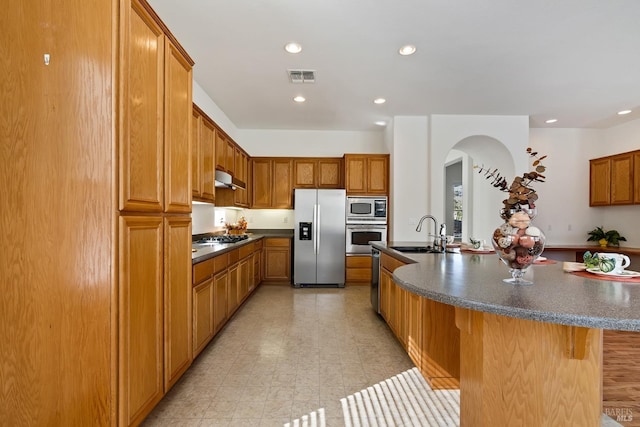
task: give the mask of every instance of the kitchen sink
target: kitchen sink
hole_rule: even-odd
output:
[[[410,253],[442,253],[430,246],[391,246],[388,248],[395,250],[399,252]],[[446,250],[447,253],[455,253],[452,251]]]
[[[428,246],[390,246],[391,249],[401,252],[414,253],[431,253],[436,252],[432,247]]]

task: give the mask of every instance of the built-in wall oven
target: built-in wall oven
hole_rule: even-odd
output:
[[[387,224],[351,224],[347,223],[346,228],[346,254],[352,254],[371,255],[371,248],[370,241],[378,241],[387,242]]]

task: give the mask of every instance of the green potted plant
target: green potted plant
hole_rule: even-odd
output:
[[[605,231],[603,227],[597,227],[588,233],[589,237],[586,241],[597,241],[601,247],[605,247],[609,245],[615,246],[619,246],[619,241],[626,241],[626,238],[620,235],[620,234],[617,230],[613,230]]]

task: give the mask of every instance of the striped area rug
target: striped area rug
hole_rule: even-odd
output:
[[[458,426],[460,417],[459,404],[459,390],[432,390],[416,367],[386,380],[355,393],[340,400],[343,412],[345,427],[367,427]],[[322,416],[318,418],[314,412],[290,423],[285,424],[285,427],[325,427],[324,419],[324,410],[320,409]]]

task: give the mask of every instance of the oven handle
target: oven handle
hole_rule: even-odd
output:
[[[347,229],[371,229],[375,230],[386,229],[388,225],[384,225],[364,224],[348,224],[346,225]]]

